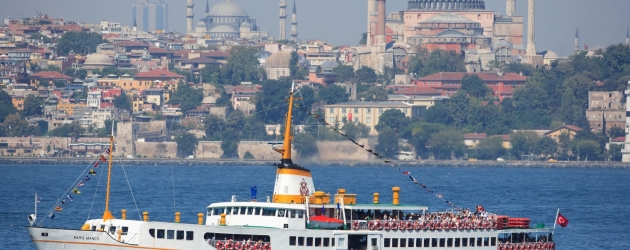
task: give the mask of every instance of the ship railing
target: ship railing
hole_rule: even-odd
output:
[[[431,231],[436,230],[449,230],[453,231],[460,230],[500,230],[502,229],[496,220],[488,219],[475,221],[463,220],[381,220],[378,219],[374,220],[353,220],[349,222],[352,230],[368,230],[372,231],[374,230],[378,231],[385,230],[427,230]]]
[[[261,249],[266,246],[268,247],[270,246],[270,242],[257,241],[249,241],[241,240],[243,241],[227,240],[218,240],[210,238],[205,241],[210,245],[218,249]]]
[[[368,221],[366,220],[348,220],[348,222],[351,226],[350,228],[355,231],[362,230],[368,230]]]
[[[555,242],[551,241],[552,242],[541,241],[539,242],[534,242],[512,243],[508,242],[504,243],[499,243],[498,248],[498,250],[503,250],[522,249],[532,249],[551,250],[555,250]]]

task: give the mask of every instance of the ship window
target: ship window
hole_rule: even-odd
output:
[[[437,238],[433,238],[431,239],[432,241],[431,246],[434,247],[438,247],[438,243],[439,239]]]
[[[484,246],[489,246],[490,241],[489,243],[489,237],[484,237],[483,240]]]
[[[122,229],[122,235],[127,235],[128,231],[128,227],[124,227],[120,228]]]
[[[391,239],[389,238],[385,238],[384,241],[384,247],[390,247],[391,243]]]
[[[110,232],[110,234],[112,234],[116,233],[116,226],[110,226],[109,230]]]
[[[194,237],[194,232],[192,231],[186,231],[186,240],[192,241]]]
[[[456,247],[460,247],[461,243],[461,239],[459,238],[455,238],[454,241],[454,246]]]
[[[260,207],[256,207],[255,210],[255,215],[260,215],[261,213],[261,208]]]
[[[245,207],[241,207],[240,209],[240,213],[238,214],[244,215],[246,211],[246,208]]]
[[[150,236],[154,238],[155,236],[155,229],[149,229],[149,232]]]
[[[306,246],[313,246],[313,237],[307,237],[306,240]]]
[[[400,247],[406,247],[406,239],[405,238],[401,238],[400,241]]]
[[[275,216],[276,214],[276,209],[274,208],[263,208],[263,210],[262,215],[265,216]]]
[[[466,238],[462,238],[462,245],[461,243],[462,247],[467,247],[468,245],[468,239]]]
[[[163,229],[158,229],[157,232],[157,238],[159,239],[163,239],[165,236],[165,230]]]
[[[330,243],[330,239],[328,238],[323,238],[323,245],[324,247],[328,247]]]
[[[431,239],[429,238],[424,238],[424,243],[423,243],[424,245],[422,246],[426,247],[430,247],[430,243]]]
[[[167,239],[174,239],[174,232],[176,231],[172,230],[167,230]]]
[[[409,238],[408,241],[408,245],[407,243],[408,247],[414,247],[414,239],[413,238]]]
[[[471,246],[475,246],[475,238],[470,238],[469,241],[469,245]]]
[[[41,232],[41,236],[46,237],[48,236],[48,233],[44,233],[46,232],[42,233]]]
[[[233,214],[236,215],[238,214],[239,208],[237,207],[233,207]]]
[[[298,218],[303,218],[304,216],[304,210],[298,210]]]
[[[316,238],[315,239],[315,246],[320,247],[322,246],[322,238],[318,238],[320,237]]]
[[[482,240],[484,239],[480,237],[479,238],[478,236],[476,245],[479,246],[483,246]]]
[[[286,213],[286,210],[284,209],[278,209],[277,217],[285,217]]]
[[[491,246],[496,246],[496,243],[497,239],[498,238],[494,237],[489,238],[492,240],[490,242]]]
[[[96,230],[96,226],[92,226],[91,230],[94,231]]]
[[[422,238],[416,238],[416,247],[421,247],[422,245]]]
[[[296,237],[294,236],[290,236],[289,243],[289,245],[294,246],[296,245]]]
[[[176,239],[179,240],[183,240],[184,238],[184,231],[182,230],[178,230],[177,232]]]
[[[453,239],[452,238],[448,238],[447,241],[447,247],[453,247]]]
[[[298,237],[298,246],[304,246],[304,237]]]
[[[398,238],[392,238],[392,247],[398,247]]]
[[[253,213],[253,208],[252,207],[248,207],[247,209],[247,213],[245,214],[249,215],[252,215]]]
[[[331,246],[334,247],[335,245],[335,238],[331,238]]]
[[[290,218],[295,218],[296,216],[296,210],[291,210]]]
[[[225,213],[226,215],[230,215],[231,213],[232,208],[230,207],[229,207],[225,209]]]

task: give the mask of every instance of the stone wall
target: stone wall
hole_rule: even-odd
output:
[[[146,156],[148,158],[176,158],[177,154],[177,144],[174,142],[135,142],[135,147],[136,155],[141,155],[142,157]]]
[[[42,153],[47,154],[52,154],[56,147],[57,148],[67,149],[68,145],[71,141],[71,138],[61,137],[36,137],[32,138],[26,137],[0,137],[0,156],[9,156],[13,153],[13,156],[33,156],[38,155]],[[47,147],[49,144],[51,148],[51,152],[47,152]]]
[[[221,142],[217,141],[200,141],[198,144],[195,154],[196,158],[207,159],[216,159],[220,158],[223,152],[221,148]]]
[[[271,145],[267,144],[266,142],[260,141],[242,141],[238,147],[238,152],[239,158],[243,158],[246,152],[249,151],[253,155],[256,160],[269,160],[280,159],[280,154],[273,150]]]
[[[320,161],[365,161],[372,160],[369,153],[364,150],[356,145],[349,141],[317,141],[318,155]],[[361,139],[356,142],[365,145],[369,142],[365,139]]]
[[[133,130],[134,124],[131,122],[120,122],[117,124],[116,137],[116,144],[117,146],[116,151],[116,155],[120,155],[124,157],[128,155],[135,155],[134,142],[134,128]]]

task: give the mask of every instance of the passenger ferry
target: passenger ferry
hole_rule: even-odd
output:
[[[30,217],[31,225],[26,228],[37,249],[253,249],[335,249],[339,250],[412,249],[518,249],[556,249],[552,237],[554,229],[542,226],[530,227],[530,220],[526,218],[514,218],[485,212],[482,207],[477,207],[476,211],[455,210],[429,214],[427,206],[403,204],[399,203],[400,187],[392,187],[392,201],[379,201],[379,192],[368,198],[372,203],[360,204],[355,194],[348,194],[343,188],[332,194],[316,191],[310,170],[293,163],[291,159],[291,116],[294,105],[294,86],[289,93],[283,144],[275,146],[275,150],[282,154],[281,162],[277,165],[274,194],[265,201],[237,201],[234,195],[231,201],[210,204],[205,214],[198,214],[198,224],[180,223],[180,214],[176,212],[174,222],[150,221],[148,212],[143,212],[143,220],[130,220],[126,218],[126,211],[122,210],[119,218],[115,218],[109,208],[112,153],[109,155],[105,207],[102,218],[88,220],[78,229],[45,228],[34,224],[35,214]],[[114,152],[114,136],[111,134],[109,152]]]

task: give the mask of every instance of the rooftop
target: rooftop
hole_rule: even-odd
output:
[[[384,108],[390,108],[407,107],[411,107],[411,105],[406,103],[400,102],[364,102],[357,101],[353,102],[348,102],[335,104],[325,105],[327,107],[365,107]]]

